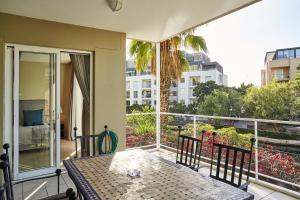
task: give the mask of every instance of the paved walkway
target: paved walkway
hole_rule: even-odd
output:
[[[28,182],[14,186],[14,192],[16,200],[37,200],[44,197],[57,193],[57,178],[53,178],[43,179],[41,180]],[[252,183],[251,183],[249,187],[248,192],[249,192],[255,195],[255,200],[298,200],[295,198],[293,198],[284,194],[262,186]],[[63,173],[60,180],[60,191],[66,191],[67,188],[71,188],[76,189],[73,183],[67,174],[68,173]],[[149,152],[162,157],[166,159],[173,161],[175,160],[175,154],[169,151],[164,150],[154,151],[149,149]],[[209,167],[204,167],[199,170],[199,174],[200,173],[207,175],[209,174]]]

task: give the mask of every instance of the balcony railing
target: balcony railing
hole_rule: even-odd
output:
[[[273,74],[272,77],[273,80],[282,81],[291,79],[289,78],[291,77],[287,74]]]
[[[253,181],[259,182],[263,181],[269,184],[276,185],[285,190],[298,193],[300,189],[300,122],[262,119],[244,118],[226,117],[199,115],[180,114],[170,113],[161,113],[161,118],[160,129],[156,129],[156,113],[136,113],[127,115],[127,119],[126,142],[127,148],[138,147],[159,148],[163,148],[171,150],[176,148],[177,144],[177,138],[178,134],[177,127],[182,126],[184,130],[184,134],[188,134],[195,137],[201,137],[201,129],[211,129],[221,133],[222,137],[227,138],[230,144],[243,147],[247,147],[247,141],[252,137],[256,138],[254,154],[254,163],[251,167],[252,176]],[[211,158],[207,155],[205,155],[207,161]]]

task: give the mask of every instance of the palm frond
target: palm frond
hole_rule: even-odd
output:
[[[200,36],[196,36],[191,34],[189,34],[185,37],[184,42],[184,44],[186,48],[190,48],[194,50],[200,52],[198,51],[202,51],[206,52],[207,50],[207,46],[204,38]]]
[[[154,55],[153,50],[156,49],[152,47],[154,46],[153,44],[149,42],[145,42],[136,40],[133,40],[130,45],[129,50],[130,56],[131,54],[134,58],[135,62],[135,67],[137,71],[137,72],[141,72],[147,69],[149,65],[152,60]]]
[[[179,50],[181,46],[182,41],[182,37],[178,36],[175,36],[171,38],[170,41],[171,48],[175,50]]]

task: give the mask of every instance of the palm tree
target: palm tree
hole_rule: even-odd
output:
[[[180,34],[171,38],[160,43],[160,52],[161,60],[160,67],[161,65],[160,74],[160,90],[161,106],[160,108],[161,112],[167,112],[169,105],[169,93],[171,84],[171,80],[180,80],[183,71],[188,70],[189,64],[185,56],[181,50],[181,47],[185,47],[187,49],[191,49],[198,52],[201,51],[207,51],[206,43],[203,37],[193,35],[193,31],[189,31]],[[156,49],[154,43],[135,40],[133,40],[130,45],[129,51],[130,55],[134,57],[135,63],[135,67],[137,72],[141,72],[147,69],[150,63],[152,75],[156,75]]]

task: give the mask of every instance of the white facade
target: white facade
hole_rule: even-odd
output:
[[[215,81],[219,85],[223,85],[227,86],[228,79],[226,75],[221,72],[216,68],[205,70],[191,70],[187,72],[183,72],[181,80],[177,81],[172,81],[172,84],[170,88],[170,95],[169,100],[171,104],[173,103],[182,102],[188,105],[194,102],[195,98],[193,95],[193,90],[199,82],[204,83],[208,81]],[[143,105],[146,104],[153,106],[155,106],[156,102],[156,82],[155,77],[149,74],[143,75],[136,74],[136,75],[126,76],[126,104],[127,106],[135,104]]]

